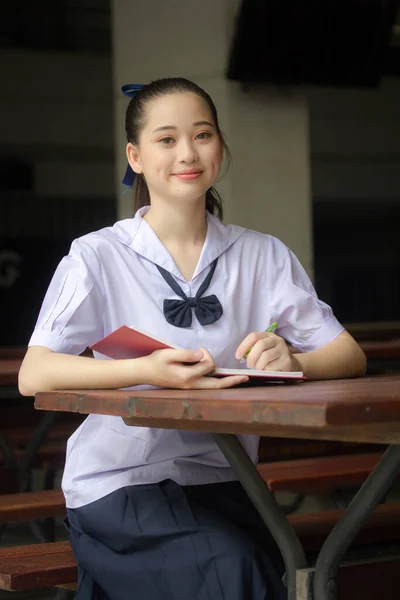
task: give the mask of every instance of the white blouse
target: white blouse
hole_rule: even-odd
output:
[[[87,347],[124,324],[139,328],[182,347],[196,349],[203,346],[209,349],[219,367],[241,367],[234,354],[240,342],[252,331],[263,331],[274,321],[279,322],[277,333],[303,352],[312,351],[336,338],[344,330],[328,306],[319,300],[307,275],[297,259],[285,245],[274,237],[232,225],[225,226],[215,217],[207,213],[208,226],[205,244],[191,282],[184,279],[171,256],[143,217],[150,207],[145,207],[137,212],[134,218],[120,221],[114,225],[81,237],[73,242],[68,256],[62,259],[49,286],[29,346],[45,346],[56,352],[78,355]],[[169,477],[182,485],[211,483],[236,479],[235,475],[209,433],[126,426],[121,417],[90,415],[68,441],[66,462],[62,485],[68,508],[76,508],[96,500],[123,486],[158,482]],[[167,322],[163,313],[163,299],[179,299],[157,270],[156,264],[170,272],[188,297],[194,296],[217,256],[218,263],[206,295],[216,294],[223,308],[223,317],[209,325],[201,326],[192,310],[192,325],[187,328],[175,327]],[[252,460],[256,463],[259,437],[244,434],[240,438]],[[97,353],[96,359],[107,359]]]

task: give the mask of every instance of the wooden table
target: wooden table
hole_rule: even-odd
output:
[[[400,376],[384,376],[347,380],[327,381],[210,391],[155,390],[141,391],[103,390],[61,391],[49,393],[41,393],[36,396],[35,407],[44,410],[78,412],[84,414],[94,413],[121,416],[129,425],[207,431],[211,432],[279,545],[286,564],[289,600],[301,599],[334,600],[336,572],[340,561],[365,519],[374,509],[400,472]],[[296,588],[296,574],[306,571],[307,563],[303,549],[297,537],[235,435],[240,433],[250,433],[285,438],[329,439],[356,442],[388,443],[390,446],[347,510],[344,516],[334,529],[322,548],[314,572],[314,596],[310,595],[309,585],[303,578],[304,588]]]

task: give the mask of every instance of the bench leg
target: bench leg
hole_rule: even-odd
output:
[[[54,532],[54,528],[50,529],[47,525],[46,520],[42,521],[38,520],[29,520],[29,526],[31,531],[39,543],[47,543],[55,541]]]
[[[0,524],[0,541],[1,539],[1,538],[6,528],[6,524]]]
[[[76,596],[76,591],[75,591],[68,589],[62,588],[58,588],[55,596],[55,600],[74,600]]]
[[[6,468],[18,468],[18,465],[15,456],[14,450],[12,446],[9,442],[6,436],[0,432],[0,451],[2,455],[4,464]]]
[[[305,554],[301,544],[297,536],[283,511],[274,498],[268,487],[258,472],[236,435],[230,434],[212,434],[219,447],[233,469],[242,485],[276,542],[281,552],[286,568],[286,580],[288,592],[288,600],[296,600],[296,571],[307,566]]]
[[[385,495],[400,472],[400,446],[390,446],[350,503],[343,516],[335,526],[325,542],[320,552],[315,566],[314,581],[314,599],[319,600],[336,600],[337,596],[336,585],[336,574],[341,560],[357,534],[360,530],[365,520],[374,510],[376,506]]]

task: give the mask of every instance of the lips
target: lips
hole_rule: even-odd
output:
[[[193,180],[198,178],[202,173],[203,172],[195,169],[188,169],[174,174],[174,176],[182,180]]]

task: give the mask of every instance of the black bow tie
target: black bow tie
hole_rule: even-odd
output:
[[[164,279],[176,294],[184,299],[178,300],[165,299],[163,305],[164,314],[167,322],[177,327],[190,327],[192,322],[192,307],[196,316],[201,325],[208,325],[217,321],[223,315],[223,309],[218,299],[214,294],[201,298],[202,294],[207,290],[209,286],[218,261],[218,257],[212,264],[211,268],[207,276],[201,285],[195,297],[187,297],[170,273],[161,267],[156,265]]]

